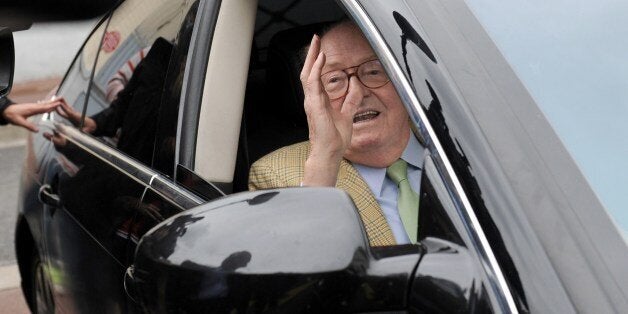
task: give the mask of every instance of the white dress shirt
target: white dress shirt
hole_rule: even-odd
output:
[[[397,207],[398,186],[386,175],[386,168],[375,168],[353,163],[354,166],[370,188],[379,204],[396,240],[397,244],[409,244],[410,241],[402,222]],[[413,190],[418,194],[420,190],[421,174],[426,151],[424,148],[412,134],[401,157],[404,160],[408,163],[408,180]]]

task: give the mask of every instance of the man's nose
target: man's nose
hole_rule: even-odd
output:
[[[357,76],[353,77],[349,77],[349,84],[348,89],[357,89],[359,92],[362,98],[369,97],[367,96],[371,95],[371,90],[360,81]]]
[[[351,84],[351,80],[355,79],[357,82],[357,87],[361,88],[363,96],[363,97],[367,97],[371,95],[372,92],[370,88],[368,87],[360,80],[358,74],[357,76],[357,72],[352,73],[348,74],[349,80],[349,85]]]

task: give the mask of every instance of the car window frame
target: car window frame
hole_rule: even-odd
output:
[[[235,170],[240,128],[242,121],[244,102],[248,78],[250,54],[253,41],[257,7],[257,0],[236,0],[222,3],[213,37],[203,89],[203,98],[200,109],[195,158],[194,171],[207,180],[221,185],[226,193],[230,193],[232,189],[233,175]]]
[[[213,36],[221,4],[221,0],[200,0],[197,16],[188,53],[187,62],[183,80],[177,125],[177,141],[175,151],[175,167],[181,166],[190,169],[194,169],[197,138],[197,130],[199,121],[200,109],[202,102],[203,88],[209,56],[213,40]],[[177,170],[175,169],[174,174],[174,181],[177,182]]]

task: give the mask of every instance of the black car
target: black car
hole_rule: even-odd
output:
[[[456,312],[613,313],[628,312],[628,217],[623,207],[627,200],[628,172],[622,162],[628,159],[626,44],[621,33],[612,38],[607,32],[625,30],[628,10],[622,2],[607,0],[604,4],[524,2],[393,0],[125,0],[101,20],[78,53],[57,91],[82,117],[73,123],[55,112],[38,117],[42,131],[30,136],[19,197],[16,248],[24,293],[33,312],[119,313],[124,312],[352,312],[451,313]],[[343,191],[330,188],[294,188],[247,192],[248,171],[253,162],[274,149],[309,138],[299,77],[302,50],[313,34],[344,17],[354,21],[369,40],[409,112],[416,134],[428,147],[420,194],[420,244],[371,248],[353,202]],[[89,133],[89,117],[99,122],[99,132]]]

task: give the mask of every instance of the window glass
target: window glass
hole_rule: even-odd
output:
[[[98,50],[107,21],[105,20],[95,29],[86,41],[82,49],[75,58],[64,79],[58,91],[58,95],[63,96],[70,106],[81,112],[85,103],[85,99],[93,66],[97,56]]]
[[[165,124],[176,126],[178,99],[181,84],[174,81],[170,77],[182,77],[181,55],[186,56],[190,39],[182,40],[184,33],[192,30],[196,7],[191,10],[194,1],[186,0],[132,0],[123,2],[113,15],[104,35],[95,69],[90,98],[87,106],[84,131],[102,139],[108,144],[148,165],[152,164],[153,151],[156,146],[156,135],[159,121]],[[165,145],[174,157],[174,133]],[[168,114],[168,121],[159,118],[161,110]],[[167,104],[175,107],[165,111],[161,106]],[[169,80],[173,86],[166,88],[164,83]],[[171,59],[176,56],[175,63],[171,64]]]
[[[84,107],[86,97],[90,78],[102,36],[108,20],[104,17],[95,27],[83,44],[66,73],[64,78],[55,94],[64,98],[67,102],[76,112],[81,113]],[[48,156],[45,152],[49,149],[52,144],[50,140],[42,136],[33,136],[33,147],[37,161],[35,171],[38,172],[43,169],[44,163]],[[78,125],[80,122],[80,114],[78,120],[67,120],[55,111],[45,115],[45,120],[49,119],[53,121],[69,125]],[[44,119],[43,117],[39,125],[45,127],[41,130],[45,133],[52,133],[51,124],[43,123]]]

